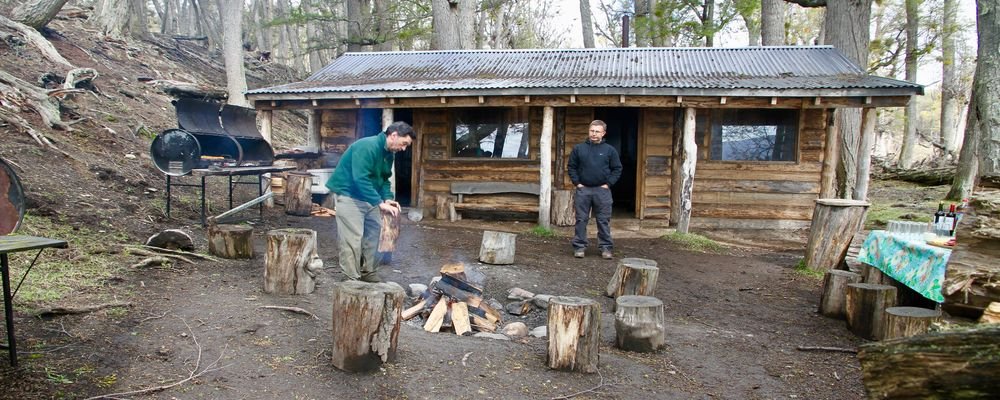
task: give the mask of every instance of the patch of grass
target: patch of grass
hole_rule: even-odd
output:
[[[933,210],[929,213],[923,213],[909,208],[899,207],[894,207],[888,204],[883,204],[873,203],[869,208],[865,222],[865,228],[868,229],[878,228],[887,226],[888,222],[892,220],[903,220],[902,216],[905,215],[915,216],[915,218],[905,218],[910,221],[925,222],[930,221],[937,206],[937,202],[928,202],[927,210]]]
[[[539,225],[534,226],[529,232],[536,236],[547,238],[556,237],[555,233],[552,229]]]
[[[825,273],[822,271],[816,270],[809,267],[805,264],[805,259],[801,259],[794,267],[795,272],[805,276],[810,277],[816,279],[822,279]]]
[[[687,250],[700,252],[717,253],[725,253],[726,247],[713,240],[701,235],[690,233],[685,234],[677,232],[673,232],[661,237],[663,239],[676,244]]]

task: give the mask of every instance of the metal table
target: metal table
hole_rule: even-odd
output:
[[[167,175],[166,182],[166,215],[170,219],[171,203],[171,188],[174,186],[193,187],[200,188],[201,212],[201,222],[202,226],[206,226],[206,178],[210,176],[224,176],[228,177],[228,193],[229,209],[233,209],[233,189],[234,185],[257,185],[258,189],[258,196],[263,194],[263,174],[270,173],[287,171],[296,169],[296,166],[261,166],[257,167],[239,167],[210,169],[195,169],[191,170],[190,175],[196,177],[200,177],[200,184],[173,183],[171,175]],[[245,182],[238,179],[234,183],[233,176],[250,176],[252,175],[258,176],[256,182]],[[263,204],[261,204],[259,210],[261,218],[263,218]]]
[[[12,300],[44,248],[67,248],[67,241],[31,236],[0,236],[0,272],[2,279],[7,337],[7,345],[11,366],[17,367],[16,343],[14,334]],[[25,271],[13,293],[11,291],[8,253],[26,251],[38,249],[38,253]]]

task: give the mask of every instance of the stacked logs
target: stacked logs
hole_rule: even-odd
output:
[[[483,299],[483,289],[482,276],[471,270],[467,271],[463,263],[452,263],[441,267],[440,278],[435,278],[427,289],[419,297],[415,304],[402,312],[402,320],[410,320],[420,315],[424,321],[424,330],[430,332],[439,332],[444,328],[452,328],[455,334],[462,335],[470,334],[473,330],[485,332],[494,332],[502,321],[501,314]]]

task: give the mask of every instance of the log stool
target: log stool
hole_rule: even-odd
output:
[[[942,314],[940,310],[936,310],[914,307],[890,307],[885,310],[885,331],[884,340],[913,336],[927,332],[931,324],[941,320]]]
[[[653,260],[638,258],[623,258],[618,264],[616,270],[611,279],[607,287],[607,295],[614,298],[624,295],[654,296],[658,274],[657,262]]]
[[[287,172],[285,192],[285,202],[286,214],[300,216],[310,216],[312,211],[312,175],[305,172]]]
[[[870,340],[881,340],[885,332],[885,319],[884,315],[885,309],[896,305],[896,288],[892,286],[863,283],[852,283],[847,285],[845,310],[848,329],[858,336]]]
[[[596,372],[598,367],[601,317],[599,303],[590,299],[575,297],[552,297],[549,304],[547,323],[548,336],[547,367],[558,370],[591,373]]]
[[[625,295],[617,298],[615,316],[616,343],[618,347],[624,350],[639,352],[653,352],[665,345],[664,320],[663,302],[655,297],[646,296]]]
[[[841,319],[845,319],[846,289],[848,284],[861,282],[861,275],[853,272],[842,270],[829,270],[824,274],[823,291],[818,310],[820,314],[828,317]]]
[[[289,228],[272,230],[267,233],[267,249],[264,276],[264,292],[276,294],[309,294],[315,289],[315,277],[322,268],[322,261],[317,255],[317,247],[316,232],[309,229],[299,229]]]
[[[399,285],[392,283],[371,283],[356,281],[346,281],[333,284],[332,317],[332,364],[339,369],[351,372],[359,372],[377,370],[382,363],[395,361],[400,324],[405,291]]]
[[[479,257],[480,262],[497,265],[504,265],[513,264],[516,244],[516,235],[511,233],[490,231],[484,231]]]
[[[252,238],[253,228],[246,225],[234,225],[224,224],[220,225],[212,223],[207,227],[207,237],[209,253],[213,255],[228,259],[250,259],[254,257],[254,251],[252,243]]]

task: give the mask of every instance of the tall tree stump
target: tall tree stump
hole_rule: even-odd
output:
[[[841,270],[829,270],[824,274],[823,289],[818,311],[822,315],[833,318],[844,319],[846,311],[846,290],[848,284],[861,282],[861,276],[857,273]]]
[[[615,323],[617,347],[625,350],[639,352],[652,352],[657,350],[665,344],[665,321],[662,301],[654,297],[646,296],[625,295],[616,298]]]
[[[846,306],[846,317],[848,329],[858,336],[870,340],[881,340],[885,333],[885,309],[896,305],[896,288],[892,286],[863,283],[853,283],[847,285]]]
[[[394,361],[396,357],[397,343],[400,328],[401,314],[405,293],[399,285],[392,283],[369,283],[357,281],[346,281],[333,284],[332,327],[333,346],[332,351],[332,362],[335,367],[344,371],[357,372],[377,370],[381,364]]]
[[[227,259],[250,259],[254,257],[254,252],[252,240],[253,228],[246,225],[239,225],[219,224],[209,223],[207,230],[207,237],[209,253]]]
[[[607,295],[614,298],[624,295],[654,296],[658,275],[658,269],[657,262],[653,260],[638,258],[625,258],[620,260],[614,273],[607,287]]]
[[[866,283],[882,285],[890,283],[891,278],[887,276],[880,270],[876,267],[867,264],[863,264],[863,271],[862,282]]]
[[[555,190],[553,193],[552,217],[554,225],[561,226],[571,226],[575,224],[574,191],[570,190]]]
[[[548,367],[557,370],[593,373],[597,371],[599,358],[600,327],[601,323],[600,305],[594,300],[576,297],[553,297],[550,301],[547,322],[548,339],[547,362]]]
[[[322,267],[322,262],[317,255],[317,247],[316,232],[308,229],[297,229],[289,228],[272,230],[267,233],[267,249],[264,276],[264,292],[275,294],[307,294],[313,292],[315,288],[315,277]]]
[[[285,191],[285,202],[286,214],[300,216],[310,216],[312,211],[312,193],[311,189],[312,183],[312,175],[304,172],[287,172]]]
[[[479,256],[480,261],[488,264],[501,265],[513,264],[516,245],[516,234],[503,232],[488,231],[484,231]]]
[[[810,268],[823,271],[834,269],[844,258],[854,236],[859,230],[869,204],[868,202],[842,199],[817,199],[810,228],[810,236],[806,247],[805,264]]]
[[[926,333],[933,323],[941,320],[942,314],[940,310],[929,309],[916,307],[890,307],[885,310],[885,331],[884,338],[885,340],[912,336],[920,334]]]

